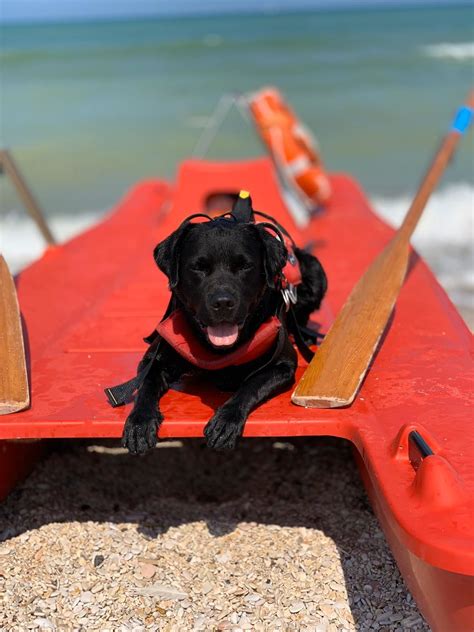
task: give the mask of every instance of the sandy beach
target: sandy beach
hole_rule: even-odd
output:
[[[371,509],[354,465],[350,446],[342,441],[321,438],[300,440],[246,440],[230,455],[211,452],[199,440],[161,443],[157,449],[143,458],[133,458],[112,442],[104,445],[66,444],[42,463],[32,476],[0,506],[0,592],[1,596],[0,631],[22,632],[27,630],[174,631],[258,631],[333,632],[381,630],[386,632],[429,631],[406,588]]]

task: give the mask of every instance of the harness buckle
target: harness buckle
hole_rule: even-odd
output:
[[[281,293],[286,306],[286,312],[290,309],[291,304],[295,305],[297,302],[297,286],[288,283],[286,287],[281,289]]]

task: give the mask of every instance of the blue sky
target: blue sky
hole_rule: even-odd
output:
[[[451,4],[450,0],[0,0],[0,18],[5,21],[28,20],[62,20],[107,17],[117,18],[129,16],[140,16],[194,13],[211,13],[258,10],[275,11],[287,9],[336,8],[376,5],[380,7],[397,5],[404,6],[412,5]]]

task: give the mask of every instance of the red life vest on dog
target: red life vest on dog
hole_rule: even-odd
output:
[[[157,325],[156,330],[161,337],[180,355],[186,360],[197,367],[208,370],[216,370],[244,364],[255,360],[270,350],[276,341],[280,329],[282,325],[281,321],[275,316],[270,317],[257,330],[251,340],[244,343],[237,348],[224,355],[219,354],[204,346],[196,336],[182,311],[178,309],[171,313],[168,317]]]

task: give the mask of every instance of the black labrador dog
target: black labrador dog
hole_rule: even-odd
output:
[[[159,269],[168,276],[172,297],[169,310],[180,309],[184,314],[194,335],[205,348],[217,356],[228,353],[249,341],[262,324],[272,315],[277,314],[282,301],[279,282],[288,254],[285,245],[261,224],[231,221],[223,218],[203,223],[186,222],[155,248],[154,257]],[[247,363],[218,370],[201,370],[219,389],[236,391],[213,415],[204,430],[208,446],[217,449],[232,449],[241,435],[247,418],[251,411],[264,401],[294,383],[297,357],[284,322],[278,347]],[[156,446],[158,429],[163,419],[158,402],[173,383],[186,373],[195,372],[196,368],[185,359],[167,342],[156,336],[139,365],[139,371],[157,354],[136,396],[134,406],[125,424],[122,443],[131,453],[140,454]],[[294,249],[301,269],[302,283],[298,287],[298,300],[294,308],[295,320],[301,325],[306,325],[309,315],[319,307],[327,287],[326,275],[318,259],[300,249]]]

